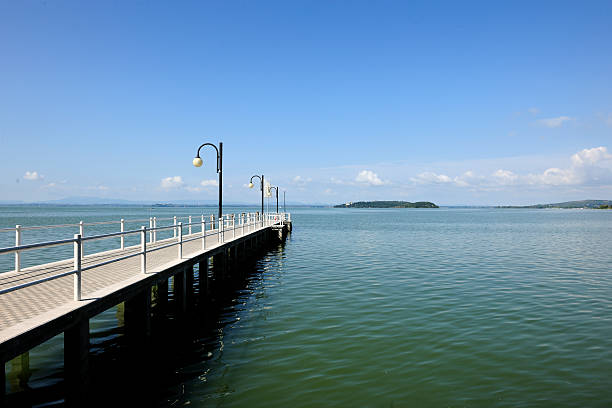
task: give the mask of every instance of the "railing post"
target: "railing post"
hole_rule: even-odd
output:
[[[121,250],[124,250],[125,248],[125,237],[126,236],[122,235],[120,237],[120,244]],[[120,222],[120,232],[125,232],[125,223],[124,219],[121,219]]]
[[[190,236],[192,233],[192,218],[191,214],[188,218],[189,223],[188,232]]]
[[[149,243],[152,243],[153,241],[153,219],[151,216],[149,219],[149,230],[150,228],[149,235]]]
[[[175,215],[173,219],[173,226],[174,224],[175,228],[173,228],[174,233],[173,237],[176,238],[177,236],[177,232],[176,228],[177,222],[177,218]]]
[[[235,238],[235,214],[232,214],[231,218],[232,224],[232,238]]]
[[[153,236],[153,242],[156,242],[157,240],[156,233],[157,235],[157,230],[156,217],[153,217],[153,229],[154,227]]]
[[[141,273],[146,274],[146,228],[145,226],[141,226],[141,231],[140,235],[141,241],[141,257],[140,255],[141,263]]]
[[[242,235],[244,236],[245,232],[245,213],[242,213],[241,216]]]
[[[81,299],[82,277],[81,272],[82,246],[81,234],[75,234],[74,237],[73,255],[74,267],[73,292],[73,299],[76,301],[80,301]]]
[[[201,217],[201,226],[202,244],[202,249],[204,250],[206,247],[206,237],[205,218],[203,214]]]
[[[83,221],[80,221],[79,224],[79,233],[81,237],[84,237],[84,225]],[[84,256],[84,247],[82,243],[81,244],[81,260]]]
[[[219,239],[222,244],[224,241],[224,224],[225,224],[223,216],[222,217],[218,222],[219,226]]]
[[[179,222],[178,225],[178,259],[182,259],[183,247],[183,237],[182,222]]]
[[[21,229],[21,225],[16,225],[15,230],[15,246],[20,246],[21,244],[21,235],[22,231]],[[15,271],[18,272],[20,271],[21,261],[20,251],[16,251],[15,254]]]

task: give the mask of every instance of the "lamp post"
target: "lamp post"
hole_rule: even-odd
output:
[[[260,179],[261,185],[261,214],[263,218],[264,210],[264,175],[262,174],[261,176],[257,175],[253,175],[250,180],[249,187],[250,188],[254,188],[253,179],[256,177]]]
[[[276,213],[278,213],[278,205],[279,207],[278,199],[278,188],[277,186],[274,186],[270,187],[270,190],[275,189],[276,201]]]
[[[219,175],[219,182],[218,180],[219,188],[219,203],[218,216],[219,222],[222,222],[222,167],[223,142],[219,142],[219,149],[214,144],[208,143],[204,143],[198,148],[196,156],[193,160],[193,165],[196,167],[202,167],[203,161],[200,157],[200,150],[205,146],[212,146],[215,150],[217,154],[217,172]]]

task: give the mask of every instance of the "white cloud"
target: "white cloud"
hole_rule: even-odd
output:
[[[530,113],[533,115],[537,115],[540,111],[541,110],[535,107],[531,107],[533,108],[529,108],[528,111]]]
[[[176,176],[172,177],[167,177],[162,179],[161,182],[161,187],[165,189],[177,188],[181,187],[185,184],[184,183],[181,176]]]
[[[546,170],[541,174],[530,174],[526,176],[526,180],[530,184],[561,185],[579,185],[594,184],[605,185],[612,182],[612,154],[609,154],[606,147],[601,146],[596,148],[584,149],[571,156],[571,163],[570,167],[565,169],[557,168],[550,168]]]
[[[559,185],[563,185],[578,184],[580,180],[575,171],[571,169],[549,168],[541,174],[530,174],[526,176],[527,183],[530,184]]]
[[[209,187],[218,186],[218,184],[217,180],[213,179],[208,179],[210,180],[202,180],[200,183],[201,186],[205,187]]]
[[[200,182],[200,186],[195,187],[186,185],[180,179],[179,181],[181,182],[174,187],[181,187],[185,189],[187,191],[192,193],[201,192],[205,190],[206,188],[210,187],[214,187],[218,186],[218,182],[217,181],[213,179],[208,179],[210,180],[203,180]],[[230,187],[231,189],[231,186],[227,186]]]
[[[481,184],[484,178],[484,177],[476,175],[472,170],[468,170],[460,176],[455,177],[453,180],[456,185],[460,187],[472,187]]]
[[[31,171],[33,172],[27,171],[26,171],[23,177],[26,180],[39,180],[44,178],[44,176],[40,175],[39,175],[37,171]]]
[[[555,128],[560,127],[564,124],[562,123],[573,120],[575,119],[567,116],[561,116],[559,117],[542,119],[537,122],[541,124],[542,125],[551,128]]]
[[[519,178],[519,176],[511,171],[507,170],[499,169],[493,173],[493,177],[499,184],[506,185],[514,184]]]
[[[372,186],[378,186],[388,184],[388,182],[384,181],[379,178],[377,174],[372,171],[368,170],[362,170],[357,176],[355,180],[356,182],[366,184]]]
[[[417,184],[439,184],[450,183],[454,180],[448,176],[443,174],[437,174],[433,172],[424,172],[410,179]]]
[[[420,185],[435,184],[451,184],[460,187],[473,187],[482,184],[484,177],[476,175],[472,170],[470,170],[463,173],[462,175],[453,177],[443,174],[438,174],[434,172],[423,172],[416,176],[411,178],[413,182]]]
[[[606,147],[601,146],[594,148],[588,149],[584,149],[576,154],[572,155],[571,159],[574,166],[594,165],[595,164],[602,161],[611,160],[612,158],[612,154],[609,154]]]
[[[304,186],[312,181],[312,178],[308,177],[303,177],[299,175],[297,175],[292,179],[292,183],[299,186]]]
[[[507,169],[498,169],[487,176],[479,175],[472,171],[467,171],[461,175],[453,177],[448,175],[431,172],[422,172],[410,180],[419,185],[453,185],[459,187],[471,188],[482,191],[498,191],[501,187],[514,186],[559,186],[563,185],[580,186],[612,186],[612,156],[604,146],[584,149],[571,156],[567,167],[551,167],[540,173],[519,174]]]
[[[97,185],[99,186],[95,186],[87,187],[88,190],[92,190],[105,191],[109,190],[109,187],[102,185]]]

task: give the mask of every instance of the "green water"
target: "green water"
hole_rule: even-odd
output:
[[[595,210],[415,209],[363,210],[333,209],[291,209],[295,229],[286,242],[262,254],[248,268],[247,279],[237,283],[209,309],[203,308],[189,326],[186,338],[160,341],[160,366],[149,376],[152,386],[135,388],[150,406],[240,407],[354,407],[487,407],[494,406],[607,407],[612,405],[612,212]],[[123,345],[117,311],[110,310],[93,323],[95,364],[104,373],[116,373],[119,381],[101,381],[98,387],[112,392],[127,380],[117,373],[125,367],[118,356]],[[30,356],[31,365],[39,364],[30,385],[51,389],[61,382],[61,347],[50,346]],[[42,405],[62,400],[51,391],[41,398]]]

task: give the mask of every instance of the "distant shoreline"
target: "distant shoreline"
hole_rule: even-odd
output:
[[[580,201],[571,201],[558,203],[546,204],[540,204],[525,206],[499,206],[495,208],[509,208],[532,209],[546,209],[550,208],[563,209],[604,209],[612,207],[612,200],[582,200]]]
[[[357,202],[349,202],[344,204],[334,205],[334,208],[439,208],[437,205],[431,202],[418,202],[394,201],[361,201]]]

